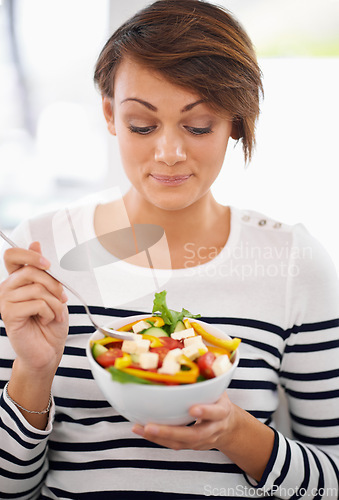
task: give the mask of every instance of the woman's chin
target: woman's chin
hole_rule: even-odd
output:
[[[162,210],[169,211],[179,211],[184,209],[192,205],[196,200],[195,196],[191,196],[187,193],[175,193],[173,192],[165,195],[153,196],[149,195],[147,198],[149,203],[150,203],[155,207]]]
[[[176,187],[159,187],[155,190],[153,183],[140,183],[138,186],[134,185],[126,196],[132,200],[134,199],[142,212],[144,204],[161,210],[174,212],[185,209],[193,205],[208,192],[208,187],[206,191],[202,189],[202,187],[183,185]]]

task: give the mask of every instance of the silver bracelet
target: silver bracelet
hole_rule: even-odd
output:
[[[7,398],[16,406],[22,410],[28,413],[33,414],[38,414],[42,415],[47,413],[51,410],[50,409],[52,402],[52,397],[51,393],[50,393],[48,405],[46,409],[41,411],[35,411],[26,409],[16,402],[9,396],[8,391],[8,386],[9,382],[7,382],[7,383],[5,386],[4,391]]]

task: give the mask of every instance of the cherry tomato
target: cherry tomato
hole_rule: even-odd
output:
[[[105,368],[114,365],[116,359],[121,357],[123,356],[123,352],[121,349],[117,348],[112,348],[97,357],[96,360],[99,364]]]
[[[159,339],[162,343],[164,347],[168,348],[170,350],[177,348],[184,348],[184,346],[183,342],[176,339],[174,339],[170,337],[159,337]]]
[[[216,357],[212,352],[207,352],[201,356],[197,359],[197,363],[201,374],[202,375],[207,379],[215,377],[215,375],[212,369],[212,365]]]
[[[162,346],[163,347],[158,347],[150,348],[150,352],[154,352],[159,354],[158,367],[159,368],[162,366],[164,358],[165,358],[170,349],[168,347]]]

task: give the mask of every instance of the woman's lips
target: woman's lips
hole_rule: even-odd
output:
[[[191,174],[187,175],[173,175],[169,176],[158,174],[151,174],[151,177],[156,181],[165,185],[170,186],[176,186],[182,184],[186,181],[191,177]]]

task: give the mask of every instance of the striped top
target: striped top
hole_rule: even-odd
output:
[[[61,211],[43,216],[22,225],[13,235],[16,242],[25,246],[33,239],[40,239],[45,254],[52,262],[52,267],[86,297],[98,322],[151,311],[154,291],[167,289],[170,308],[177,309],[185,308],[202,315],[202,320],[214,324],[230,335],[241,337],[240,362],[227,393],[232,401],[275,430],[274,448],[260,484],[250,477],[218,450],[201,451],[185,450],[176,451],[153,444],[131,432],[132,424],[119,415],[104,399],[94,380],[85,354],[86,344],[93,329],[82,306],[71,295],[69,302],[70,326],[64,354],[52,386],[53,403],[47,428],[43,432],[31,427],[15,406],[2,394],[0,401],[0,498],[99,499],[200,499],[212,496],[223,498],[288,498],[338,499],[339,461],[339,353],[338,282],[334,266],[321,246],[308,233],[302,225],[291,226],[279,223],[254,212],[231,208],[231,232],[225,248],[213,259],[196,267],[169,271],[140,268],[127,261],[97,265],[105,250],[98,244],[89,258],[96,262],[94,268],[66,270],[58,266],[62,256],[76,244],[93,239],[93,206],[74,208],[70,217]],[[278,385],[283,386],[288,402],[293,435],[288,438],[275,428],[274,413],[278,407]],[[0,393],[10,377],[14,353],[6,336],[4,325],[0,322]],[[194,251],[206,256],[207,249],[185,248],[188,260]]]

